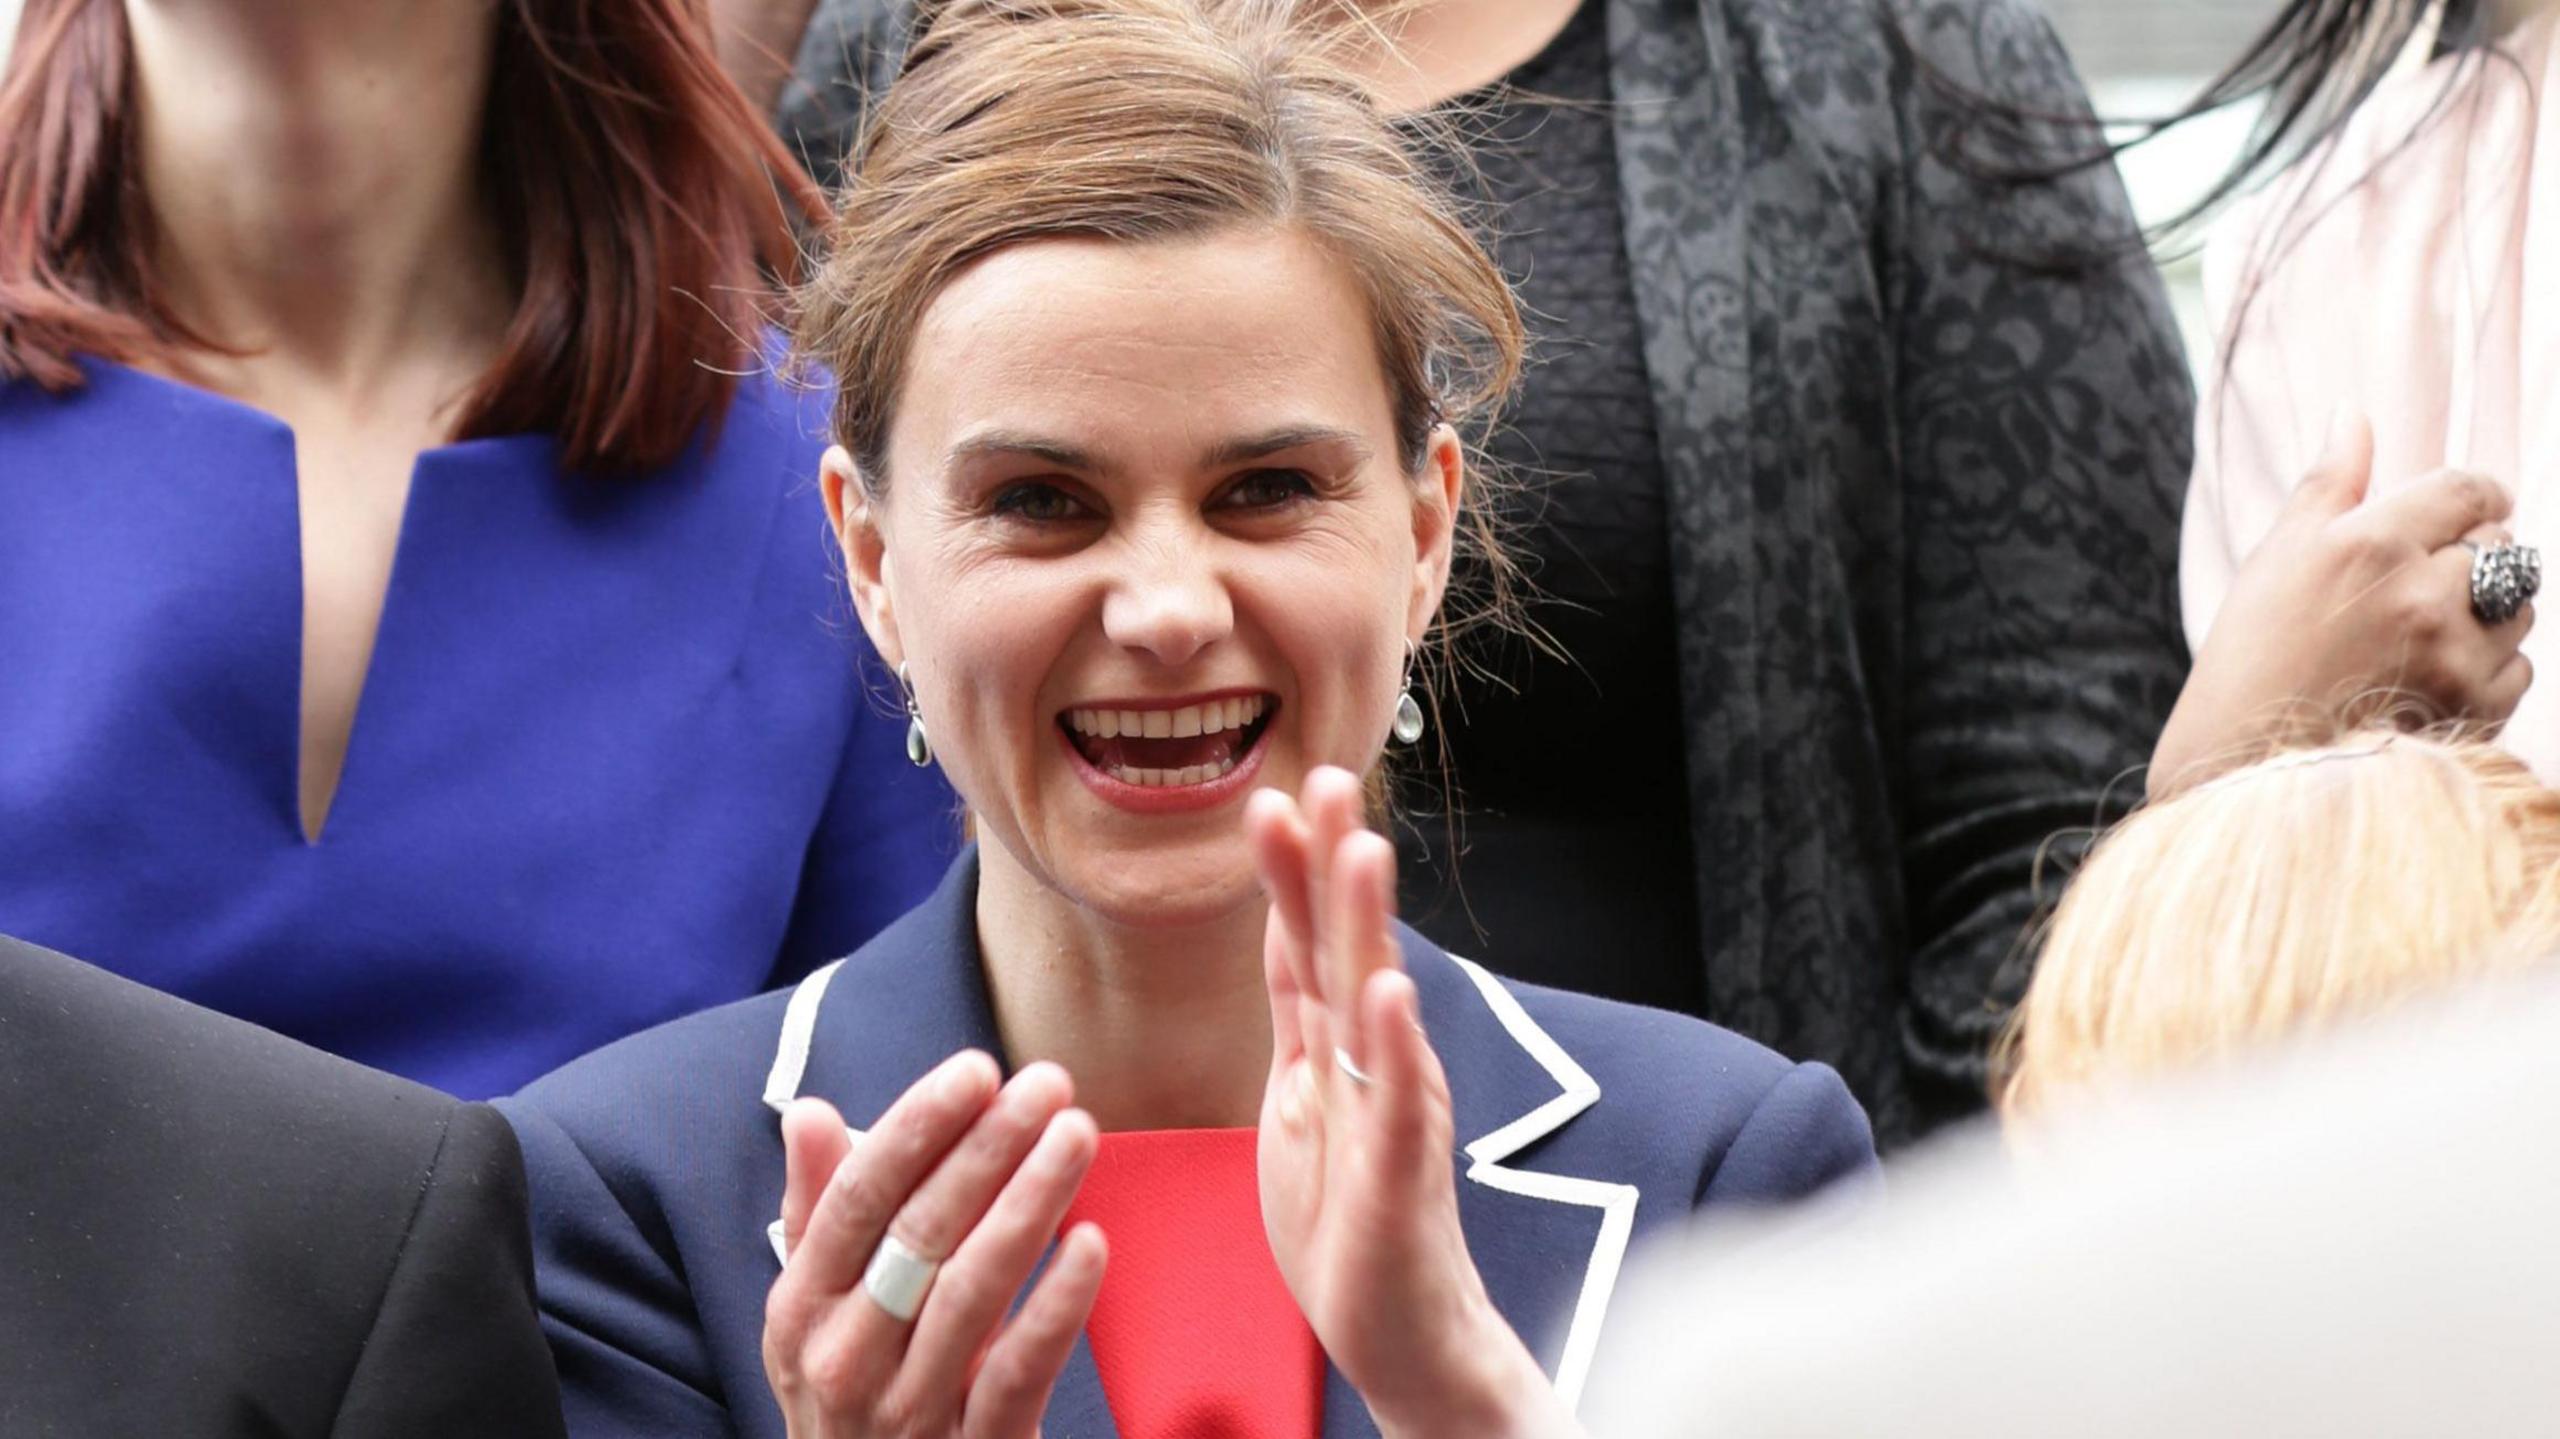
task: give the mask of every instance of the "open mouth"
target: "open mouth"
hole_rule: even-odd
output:
[[[1061,714],[1058,722],[1072,745],[1094,769],[1126,785],[1149,788],[1171,788],[1209,784],[1228,775],[1253,751],[1278,708],[1277,697],[1266,693],[1245,693],[1207,699],[1168,708],[1074,708]]]

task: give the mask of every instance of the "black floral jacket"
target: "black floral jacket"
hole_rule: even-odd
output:
[[[2128,803],[2186,669],[2175,613],[2174,553],[2194,401],[2158,276],[2143,262],[2061,273],[2021,257],[2129,232],[2128,205],[2111,168],[2049,186],[2006,186],[1963,158],[1964,95],[1989,94],[2040,114],[2085,115],[2083,92],[2053,31],[2023,0],[1606,0],[1625,233],[1668,482],[1685,715],[1710,1018],[1845,1074],[1889,1143],[1983,1104],[1986,1051],[2026,979],[2028,928],[2088,832]],[[825,179],[850,147],[864,91],[895,74],[907,0],[821,0],[780,119]]]

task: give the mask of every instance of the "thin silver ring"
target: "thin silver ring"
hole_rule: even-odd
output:
[[[940,1261],[928,1259],[902,1243],[892,1234],[884,1234],[866,1267],[862,1280],[863,1292],[889,1316],[902,1323],[913,1322],[938,1272]]]
[[[2474,614],[2484,625],[2495,627],[2514,619],[2538,593],[2542,578],[2541,558],[2537,547],[2504,542],[2484,546],[2468,539],[2458,541],[2473,557],[2469,580],[2470,602]]]
[[[1359,1088],[1366,1089],[1374,1087],[1374,1078],[1361,1070],[1344,1047],[1335,1046],[1333,1050],[1334,1062],[1337,1068]]]

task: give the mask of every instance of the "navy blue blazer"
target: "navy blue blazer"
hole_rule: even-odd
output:
[[[785,1170],[776,1113],[796,1095],[822,1096],[863,1129],[928,1068],[966,1046],[1001,1054],[974,933],[975,851],[957,862],[933,896],[854,954],[787,991],[728,1005],[636,1035],[571,1064],[498,1105],[517,1129],[529,1174],[541,1309],[560,1372],[572,1436],[783,1436],[759,1357],[764,1296],[779,1272],[778,1214]],[[1847,1177],[1872,1183],[1875,1160],[1868,1120],[1839,1077],[1821,1064],[1792,1064],[1753,1042],[1687,1017],[1507,982],[1400,930],[1427,1031],[1448,1075],[1455,1108],[1460,1220],[1490,1295],[1572,1401],[1587,1375],[1629,1239],[1710,1206],[1785,1202]],[[1080,1343],[1046,1412],[1047,1439],[1108,1439],[1116,1434],[1090,1355]],[[1325,1439],[1376,1435],[1357,1393],[1330,1373],[1323,1407]]]

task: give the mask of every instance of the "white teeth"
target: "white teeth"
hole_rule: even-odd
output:
[[[1116,780],[1139,787],[1169,787],[1199,785],[1222,777],[1236,768],[1232,758],[1222,758],[1212,763],[1190,766],[1179,769],[1115,766],[1110,771]]]
[[[1266,710],[1266,701],[1258,695],[1215,701],[1170,711],[1070,709],[1065,717],[1068,727],[1077,734],[1096,737],[1184,738],[1242,728],[1258,720]]]

